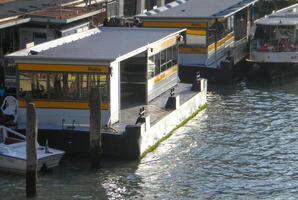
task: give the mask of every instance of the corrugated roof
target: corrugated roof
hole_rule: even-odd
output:
[[[181,18],[179,19],[188,18],[207,18],[224,17],[252,4],[259,0],[177,0],[173,2],[166,5],[162,7],[157,8],[140,15],[137,17],[144,18]]]
[[[153,43],[174,34],[177,34],[183,30],[179,29],[162,29],[140,28],[128,28],[106,27],[95,29],[93,29],[88,32],[95,32],[86,37],[71,41],[67,43],[63,44],[63,38],[61,38],[59,44],[55,40],[37,46],[34,48],[43,50],[36,55],[28,55],[28,50],[24,50],[8,55],[8,57],[13,57],[17,59],[17,57],[25,57],[32,60],[41,58],[45,60],[84,60],[105,60],[113,61],[120,57],[145,47],[147,48],[147,44]],[[56,42],[56,45],[51,48],[46,48],[54,45]],[[72,38],[75,38],[73,34]]]
[[[296,4],[291,6],[280,10],[276,12],[262,18],[256,21],[257,24],[270,25],[297,25],[298,23],[298,4]]]

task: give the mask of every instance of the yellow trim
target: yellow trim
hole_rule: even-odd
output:
[[[208,53],[209,53],[215,50],[215,43],[214,43],[208,46]]]
[[[180,47],[179,52],[179,53],[190,54],[205,54],[210,53],[215,50],[215,43],[211,44],[206,48],[192,47]],[[234,41],[234,34],[233,32],[228,34],[225,37],[220,40],[216,42],[216,48],[218,49],[224,46],[225,44],[230,43],[233,41]]]
[[[89,109],[89,107],[88,102],[73,102],[61,101],[57,101],[35,100],[37,101],[33,101],[37,109],[38,108],[42,108],[57,109]],[[101,105],[101,109],[104,110],[109,110],[109,103],[102,103]],[[26,102],[23,100],[19,100],[19,107],[21,108],[25,108],[26,106]]]
[[[206,28],[208,27],[208,23],[206,22],[178,22],[162,21],[164,22],[158,21],[160,22],[154,21],[144,21],[143,24],[144,27],[154,27],[171,28],[184,28],[191,27],[202,28]]]
[[[155,46],[152,46],[154,47],[148,49],[148,56],[154,55],[155,54],[161,51],[177,44],[177,37],[175,36],[173,37],[172,37],[166,40],[161,42]]]
[[[194,35],[205,36],[207,35],[207,31],[205,30],[201,30],[187,29],[186,33],[190,35]]]
[[[177,37],[175,36],[163,42],[162,43],[159,48],[161,49],[159,50],[163,50],[168,48],[177,44]]]
[[[172,67],[161,73],[155,77],[154,78],[153,83],[156,84],[163,80],[167,78],[176,72],[177,72],[178,68],[178,66],[176,65]]]
[[[191,47],[180,47],[179,49],[179,53],[190,54],[206,54],[207,52],[207,48]]]
[[[20,71],[39,71],[58,72],[89,72],[89,73],[93,72],[102,73],[108,73],[109,69],[109,66],[85,66],[77,65],[79,66],[73,65],[68,65],[48,64],[18,64],[17,69]]]
[[[217,42],[216,45],[217,49],[221,48],[224,44],[225,46],[225,43],[232,42],[234,39],[234,32],[231,32],[222,39]],[[215,43],[214,43],[208,46],[208,53],[209,53],[215,50]]]

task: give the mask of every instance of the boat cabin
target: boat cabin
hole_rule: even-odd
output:
[[[250,61],[254,62],[263,63],[263,62],[270,63],[286,63],[297,62],[298,60],[297,51],[298,53],[298,4],[294,5],[275,12],[258,20],[254,24],[251,38],[250,55]]]
[[[50,130],[62,130],[67,129],[83,131],[89,131],[89,112],[88,99],[90,88],[96,86],[100,88],[102,99],[101,107],[102,111],[102,125],[110,125],[119,121],[120,110],[127,107],[148,104],[155,98],[178,84],[178,37],[184,30],[180,29],[114,28],[96,28],[87,31],[62,38],[19,51],[8,55],[15,62],[17,71],[17,96],[19,109],[17,125],[19,129],[24,129],[26,124],[26,109],[25,96],[30,93],[37,109],[38,123],[39,129]]]
[[[258,0],[177,0],[162,6],[146,12],[137,16],[141,19],[144,27],[162,27],[167,28],[171,27],[180,28],[187,28],[184,39],[180,41],[180,46],[179,57],[180,65],[192,67],[197,67],[218,68],[222,60],[230,59],[234,63],[236,63],[243,59],[247,54],[247,41],[251,25],[253,19],[254,5]]]

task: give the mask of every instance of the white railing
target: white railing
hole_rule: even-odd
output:
[[[3,141],[7,136],[8,133],[10,133],[25,140],[26,140],[26,136],[25,136],[22,134],[9,128],[4,126],[0,126],[0,132],[2,136]]]

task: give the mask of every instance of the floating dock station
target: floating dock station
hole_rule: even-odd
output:
[[[37,109],[39,140],[44,141],[48,139],[50,146],[63,149],[71,153],[89,153],[89,133],[90,115],[88,101],[89,91],[92,86],[99,86],[102,98],[101,109],[102,142],[104,155],[110,158],[114,157],[130,159],[137,159],[164,137],[168,135],[174,128],[202,108],[206,103],[207,82],[203,79],[195,82],[196,89],[191,90],[192,85],[179,83],[178,74],[178,43],[180,36],[185,30],[181,29],[115,28],[97,28],[45,43],[13,53],[6,57],[15,61],[17,74],[17,86],[18,112],[17,127],[20,131],[26,128],[26,104],[24,98],[27,92],[31,93],[31,97]]]
[[[250,48],[250,52],[248,61],[252,63],[252,71],[255,72],[251,74],[257,74],[273,79],[280,78],[284,76],[293,75],[298,72],[297,61],[298,63],[298,58],[297,54],[298,50],[298,35],[297,31],[298,27],[298,4],[290,6],[277,11],[273,11],[273,13],[260,19],[256,20],[253,26],[251,37]]]
[[[254,19],[254,5],[259,0],[177,0],[164,6],[153,9],[137,16],[142,22],[144,27],[182,28],[188,28],[184,36],[184,40],[180,42],[179,60],[180,70],[183,80],[188,81],[189,77],[193,77],[196,71],[200,71],[204,74],[210,72],[219,79],[230,79],[234,65],[244,59],[248,54],[248,38],[250,31],[251,25]],[[208,78],[213,78],[209,76]]]

